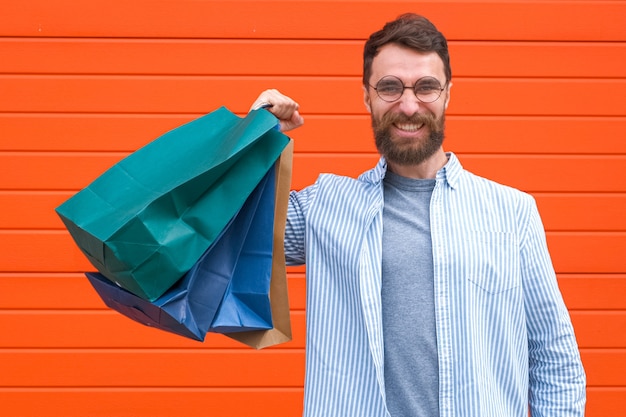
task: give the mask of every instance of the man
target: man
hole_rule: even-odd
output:
[[[307,264],[307,341],[304,415],[325,417],[416,416],[520,417],[533,416],[583,416],[585,401],[585,376],[569,316],[560,294],[545,241],[545,233],[534,201],[530,195],[476,176],[464,170],[456,156],[442,150],[445,112],[450,99],[451,72],[446,39],[426,18],[408,13],[389,23],[366,41],[364,55],[364,103],[371,116],[376,145],[382,157],[377,166],[356,179],[322,174],[313,186],[291,193],[285,243],[288,264]],[[252,107],[266,107],[280,119],[282,130],[294,129],[303,123],[297,103],[274,89],[262,93]]]

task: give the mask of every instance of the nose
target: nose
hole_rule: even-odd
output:
[[[410,116],[417,113],[419,109],[421,102],[417,98],[412,88],[406,87],[398,101],[399,108],[403,113]]]

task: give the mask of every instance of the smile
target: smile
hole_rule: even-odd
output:
[[[424,125],[423,123],[419,124],[409,123],[397,123],[399,124],[394,124],[395,127],[400,130],[408,132],[413,132],[417,131],[423,127]]]

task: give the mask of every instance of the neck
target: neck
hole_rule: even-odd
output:
[[[437,172],[448,162],[448,158],[442,148],[433,155],[427,159],[417,164],[407,165],[400,165],[387,161],[388,169],[398,175],[409,178],[418,179],[435,179]]]

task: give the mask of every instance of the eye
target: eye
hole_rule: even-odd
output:
[[[383,80],[377,84],[377,91],[382,94],[392,95],[397,94],[402,92],[404,86],[400,83],[395,81],[389,80]]]
[[[437,79],[432,78],[427,79],[423,79],[418,81],[415,86],[415,90],[416,94],[429,94],[434,92],[438,92],[441,90],[441,86]]]

